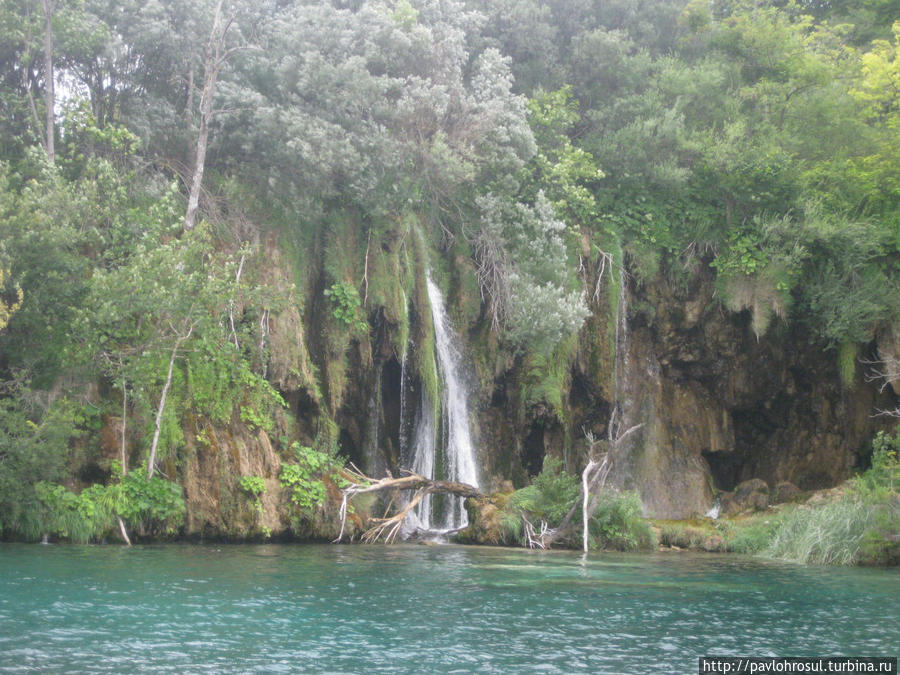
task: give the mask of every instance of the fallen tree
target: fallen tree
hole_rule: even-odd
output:
[[[390,476],[379,479],[368,477],[352,465],[341,474],[351,484],[342,490],[342,501],[340,509],[341,530],[334,542],[340,542],[344,535],[347,513],[348,500],[357,495],[386,491],[394,492],[387,506],[383,517],[372,519],[375,524],[361,535],[362,542],[373,543],[382,540],[387,544],[395,541],[408,514],[429,494],[448,494],[465,498],[472,497],[480,498],[486,496],[476,488],[468,484],[449,481],[436,481],[405,470],[403,476],[396,478]],[[399,505],[397,513],[389,516],[396,500],[396,494],[400,491],[414,491],[412,497],[404,504]]]

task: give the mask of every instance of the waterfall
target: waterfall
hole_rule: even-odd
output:
[[[440,418],[436,419],[435,406],[425,388],[421,389],[411,436],[411,470],[425,477],[478,485],[478,475],[469,426],[469,414],[466,388],[463,380],[461,364],[462,358],[458,347],[459,339],[452,330],[440,290],[428,274],[426,284],[433,322],[436,366],[442,387],[440,406]],[[422,501],[417,511],[419,529],[457,530],[466,526],[468,522],[462,498],[447,496],[439,518],[435,517],[433,500],[430,494]],[[442,475],[437,475],[439,453],[441,459]]]
[[[433,406],[427,393],[423,388],[421,392],[418,411],[416,416],[413,437],[414,456],[411,467],[413,472],[427,478],[434,479],[436,443],[436,424]],[[426,495],[415,510],[418,518],[418,529],[425,530],[432,529],[433,495]]]
[[[620,400],[623,382],[628,376],[628,299],[625,288],[627,281],[624,262],[619,268],[619,297],[616,303],[616,333],[614,342],[613,369],[613,411],[619,410],[621,415],[622,404]]]
[[[459,341],[452,331],[440,291],[427,274],[426,280],[435,334],[435,347],[443,385],[442,417],[444,433],[445,479],[478,486],[478,479],[473,447],[470,434],[467,394],[464,384],[460,365],[461,357],[456,345]],[[452,497],[443,522],[444,528],[453,529],[464,527],[468,522],[462,498]]]

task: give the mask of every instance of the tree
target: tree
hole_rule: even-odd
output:
[[[146,236],[127,263],[110,270],[97,270],[91,281],[91,291],[78,323],[85,351],[94,353],[106,372],[122,390],[124,416],[128,389],[132,390],[132,407],[143,405],[153,410],[147,450],[147,477],[152,478],[155,472],[170,409],[168,405],[176,379],[183,380],[176,367],[194,352],[200,352],[202,361],[210,360],[234,371],[232,383],[235,387],[260,388],[275,401],[277,396],[259,375],[252,372],[230,327],[229,314],[234,312],[234,294],[250,288],[234,271],[240,264],[235,256],[214,253],[206,230],[198,228],[180,238],[159,245],[153,234]],[[209,400],[211,394],[197,391],[196,401]],[[178,417],[167,423],[177,427]]]
[[[222,9],[224,0],[217,0],[213,14],[210,33],[205,46],[203,65],[203,82],[199,104],[198,128],[195,152],[194,166],[189,187],[188,202],[183,228],[187,231],[195,227],[209,138],[209,125],[216,112],[213,105],[219,75],[222,68],[234,53],[247,47],[227,47],[226,40],[228,32],[235,20],[235,15],[223,16]],[[188,86],[189,98],[186,109],[189,113],[191,106],[191,92],[193,84],[193,68],[191,67]]]
[[[0,296],[0,333],[6,327],[11,317],[21,305],[22,299],[22,292],[20,288],[16,288],[11,291],[12,301]],[[6,273],[2,267],[0,267],[0,291],[4,286]]]

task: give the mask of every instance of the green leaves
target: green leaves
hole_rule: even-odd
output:
[[[332,316],[347,327],[352,333],[362,336],[368,331],[368,324],[362,314],[362,303],[358,292],[354,286],[346,281],[333,284],[322,292],[330,302]]]
[[[107,485],[94,484],[78,493],[73,492],[62,485],[40,481],[33,488],[40,506],[36,511],[38,519],[33,525],[33,535],[53,535],[81,543],[101,539],[116,527],[116,519],[121,518],[131,528],[143,535],[170,535],[176,533],[183,521],[185,510],[181,487],[175,483],[155,476],[148,480],[146,469],[142,467],[121,478],[120,482]]]
[[[324,478],[338,483],[337,471],[343,465],[331,455],[295,442],[291,445],[298,463],[283,463],[279,476],[282,487],[289,491],[291,501],[304,516],[311,517],[325,502],[327,494]]]

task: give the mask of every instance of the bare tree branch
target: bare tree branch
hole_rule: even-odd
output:
[[[352,484],[342,490],[342,503],[340,508],[341,530],[335,542],[341,541],[344,535],[348,500],[357,495],[389,490],[415,490],[413,497],[392,516],[388,516],[394,500],[389,503],[384,517],[372,520],[377,523],[362,535],[363,542],[374,543],[380,539],[387,543],[395,541],[408,514],[429,494],[452,494],[458,496],[479,498],[484,496],[477,488],[467,484],[450,481],[435,481],[407,471],[405,476],[397,478],[390,476],[376,480],[369,477],[351,465],[350,469],[344,471],[344,478]]]
[[[886,388],[890,387],[896,391],[895,384],[900,381],[900,360],[890,354],[882,359],[861,359],[861,363],[870,366],[864,376],[866,382],[879,382],[879,392],[884,392]],[[893,409],[877,409],[873,417],[880,417],[884,416],[900,418],[900,405]]]

